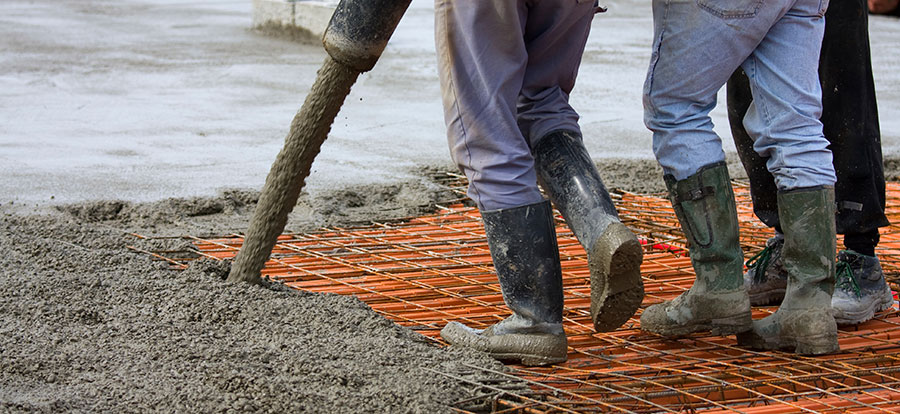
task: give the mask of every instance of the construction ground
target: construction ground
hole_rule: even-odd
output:
[[[560,219],[557,224],[566,292],[565,324],[570,343],[569,362],[545,368],[504,366],[479,353],[443,346],[437,332],[450,319],[484,327],[506,316],[477,213],[463,197],[464,180],[451,168],[445,142],[431,36],[431,2],[415,0],[378,66],[360,79],[348,98],[264,274],[273,282],[262,288],[221,281],[241,241],[267,171],[324,55],[320,46],[250,31],[251,3],[246,1],[94,0],[67,2],[8,0],[0,3],[0,178],[0,412],[755,412],[900,412],[900,312],[880,312],[873,321],[840,329],[841,353],[809,359],[782,352],[755,352],[738,347],[734,338],[698,334],[670,341],[639,330],[638,315],[616,333],[600,334],[591,331],[584,252]],[[688,289],[693,278],[680,231],[666,200],[641,117],[640,91],[651,35],[649,4],[640,0],[609,1],[610,13],[596,18],[572,103],[581,115],[587,143],[625,221],[645,243],[644,279],[647,293],[642,309]],[[900,290],[900,58],[896,50],[900,19],[872,17],[870,25],[888,185],[888,216],[893,226],[884,228],[878,252],[894,290]],[[757,253],[771,233],[754,219],[739,164],[729,158],[738,196],[745,258]],[[718,127],[728,153],[733,152],[727,128]],[[721,107],[713,115],[718,126],[727,125]],[[757,308],[754,317],[763,317],[774,308]]]

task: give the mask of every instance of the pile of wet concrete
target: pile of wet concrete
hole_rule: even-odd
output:
[[[125,248],[130,244],[143,250],[186,250],[180,238],[142,240],[129,235],[130,231],[156,235],[227,231],[245,224],[256,198],[252,192],[227,192],[214,199],[171,199],[145,205],[108,201],[72,205],[39,214],[12,214],[0,209],[0,335],[0,412],[449,412],[453,403],[477,395],[479,387],[449,377],[472,377],[476,382],[487,375],[475,366],[501,371],[503,367],[482,354],[439,347],[420,335],[384,319],[354,297],[298,292],[273,283],[265,287],[224,283],[229,263],[198,259],[184,272]],[[300,228],[355,219],[357,214],[372,217],[404,216],[418,211],[421,199],[411,194],[439,197],[441,192],[423,191],[414,184],[370,188],[364,193],[346,189],[313,199],[305,195],[295,213],[293,225]]]

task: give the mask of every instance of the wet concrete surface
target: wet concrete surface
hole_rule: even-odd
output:
[[[40,206],[103,199],[150,201],[171,197],[212,196],[224,188],[259,189],[326,54],[320,46],[300,44],[251,32],[251,1],[95,0],[72,2],[5,0],[0,9],[0,119],[0,202]],[[375,70],[362,75],[349,96],[313,168],[306,188],[311,192],[354,184],[389,183],[411,178],[417,165],[449,165],[434,57],[432,2],[415,0]],[[595,159],[617,157],[651,159],[649,132],[643,127],[640,96],[652,32],[649,2],[618,0],[609,2],[610,12],[596,17],[572,101],[581,114],[588,147]],[[900,151],[900,55],[895,51],[900,32],[900,19],[874,16],[870,22],[885,152],[889,156]],[[728,149],[732,149],[722,107],[713,114]]]

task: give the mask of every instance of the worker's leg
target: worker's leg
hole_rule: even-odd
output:
[[[869,48],[866,6],[865,0],[832,1],[828,8],[819,69],[823,92],[823,133],[830,143],[837,180],[835,187],[837,206],[836,225],[838,234],[844,234],[845,251],[838,255],[837,285],[832,302],[838,324],[855,324],[870,319],[878,311],[891,307],[892,297],[874,250],[880,237],[876,228],[889,225],[883,213],[885,198],[877,108]],[[765,167],[765,160],[752,150],[752,140],[743,128],[743,118],[751,101],[749,82],[742,70],[737,70],[728,83],[729,118],[736,146],[749,177],[755,213],[767,225],[778,226],[774,179]],[[757,257],[748,262],[749,269],[744,279],[753,305],[760,305],[782,301],[788,277],[781,258],[784,236],[776,228],[776,234]]]
[[[519,130],[516,120],[516,104],[525,73],[528,57],[525,47],[523,31],[528,12],[524,1],[452,0],[437,0],[435,4],[435,30],[439,76],[441,83],[444,111],[451,156],[469,180],[469,195],[482,211],[516,207],[542,201],[537,185],[533,160],[528,143]]]
[[[517,121],[522,133],[533,147],[540,139],[552,131],[565,130],[580,134],[578,113],[569,105],[569,96],[575,85],[577,75],[595,11],[596,0],[547,0],[531,2],[523,35],[528,58],[517,104]]]
[[[740,332],[749,328],[751,320],[749,299],[742,285],[742,252],[739,246],[737,217],[735,203],[719,137],[714,133],[709,115],[716,103],[716,94],[731,74],[751,53],[772,25],[786,10],[785,1],[769,0],[724,3],[711,0],[680,1],[670,0],[655,0],[653,4],[654,22],[654,46],[644,91],[645,124],[653,133],[653,149],[663,169],[671,201],[689,243],[696,279],[691,289],[673,300],[647,308],[641,318],[641,328],[670,337],[702,330],[710,330],[723,334]]]
[[[777,190],[774,178],[766,166],[767,159],[759,155],[753,148],[754,141],[743,126],[743,121],[753,99],[749,81],[743,69],[737,69],[727,82],[727,99],[729,123],[736,149],[750,182],[750,192],[755,215],[767,226],[775,228],[775,235],[767,240],[763,249],[746,261],[748,269],[744,276],[745,287],[749,293],[751,304],[757,306],[780,302],[784,296],[787,283],[787,273],[783,266],[781,253],[784,243],[784,238],[780,228],[778,219]]]
[[[753,148],[753,139],[747,132],[743,125],[744,118],[751,104],[753,98],[751,92],[749,80],[743,70],[739,67],[727,82],[727,102],[729,123],[736,149],[750,182],[750,191],[755,215],[765,224],[770,227],[778,227],[778,218],[776,188],[774,178],[766,166],[767,159],[759,155]]]
[[[544,365],[565,361],[567,357],[567,340],[562,327],[563,296],[560,264],[551,206],[548,200],[534,204],[508,209],[484,211],[482,215],[493,262],[502,290],[504,301],[514,312],[511,316],[483,330],[476,330],[454,321],[447,324],[441,331],[441,337],[452,345],[466,347],[485,352],[499,360],[507,360],[529,365]]]
[[[882,163],[880,133],[869,45],[867,17],[867,4],[865,0],[835,0],[830,4],[826,19],[826,25],[819,71],[823,90],[823,114],[822,121],[826,138],[830,141],[838,178],[835,188],[837,207],[837,233],[842,234],[866,234],[890,224],[884,215],[885,201],[885,184]],[[866,250],[871,246],[857,246]]]
[[[826,14],[826,24],[819,69],[823,92],[823,112],[822,119],[825,137],[829,141],[838,180],[835,186],[836,199],[838,203],[837,230],[839,234],[870,234],[871,230],[888,225],[884,212],[884,188],[880,136],[869,48],[866,6],[865,0],[832,1]],[[764,166],[766,159],[752,151],[752,140],[743,127],[743,120],[752,99],[748,80],[742,70],[738,70],[729,81],[728,93],[729,119],[736,146],[750,180],[755,213],[766,225],[777,227],[777,207],[774,194],[774,179]],[[854,246],[867,251],[875,246]]]
[[[567,101],[574,85],[584,46],[596,7],[593,1],[537,1],[530,11],[525,28],[526,49],[529,57],[518,105],[518,122],[524,136],[529,137],[540,183],[586,250],[591,273],[591,313],[596,331],[611,331],[625,323],[639,307],[643,298],[643,287],[640,275],[642,249],[636,237],[619,221],[611,199],[582,141],[577,114]]]
[[[867,2],[863,0],[832,1],[826,16],[826,26],[820,67],[823,89],[823,121],[825,134],[831,143],[837,177],[835,191],[837,206],[836,226],[838,234],[844,234],[844,250],[838,254],[836,287],[832,301],[835,319],[838,324],[857,324],[872,318],[876,312],[892,307],[893,298],[874,250],[879,240],[878,228],[890,225],[884,214],[885,202],[885,184],[882,163],[880,132],[869,48]]]
[[[739,343],[756,348],[768,349],[789,348],[800,354],[823,354],[838,350],[836,326],[831,315],[831,299],[834,283],[834,260],[835,244],[833,188],[835,178],[831,155],[819,121],[821,114],[821,88],[818,77],[818,61],[824,27],[824,12],[827,2],[820,0],[797,0],[793,6],[771,29],[756,49],[742,66],[750,81],[753,99],[743,124],[754,141],[754,148],[761,157],[768,158],[767,167],[774,177],[778,192],[779,219],[784,235],[783,261],[788,273],[788,281],[784,300],[776,313],[754,322],[752,330],[738,335]]]
[[[516,124],[516,103],[528,60],[523,32],[528,13],[526,1],[438,0],[435,5],[438,60],[451,155],[470,180],[469,194],[481,210],[488,244],[506,305],[513,311],[511,316],[483,331],[472,329],[457,322],[448,323],[440,334],[450,344],[483,350],[500,360],[510,360],[529,365],[540,365],[564,361],[567,353],[567,340],[562,328],[563,297],[560,264],[550,203],[543,200],[538,189],[530,147]]]
[[[680,181],[694,174],[703,166],[723,162],[725,158],[720,139],[714,132],[709,113],[716,105],[716,94],[736,68],[747,58],[764,36],[771,24],[784,14],[788,0],[757,0],[745,2],[730,2],[725,6],[713,0],[653,0],[654,42],[649,70],[644,87],[645,124],[653,133],[653,149],[664,173]]]

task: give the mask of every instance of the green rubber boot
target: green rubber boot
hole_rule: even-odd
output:
[[[562,324],[563,302],[562,273],[550,201],[543,202],[512,208],[481,212],[491,254],[505,303],[514,312],[511,316],[483,330],[474,329],[457,322],[450,322],[441,330],[441,337],[452,345],[465,347],[485,352],[494,358],[503,361],[519,362],[525,365],[544,365],[563,362],[567,359],[568,346]]]
[[[837,326],[832,314],[831,301],[834,288],[836,242],[834,212],[834,190],[831,186],[799,189],[779,193],[777,197],[780,222],[785,235],[784,247],[782,252],[784,267],[787,271],[788,278],[785,296],[777,311],[764,319],[753,322],[752,330],[738,336],[738,344],[752,348],[769,350],[791,348],[799,355],[819,355],[838,351]]]
[[[738,223],[734,197],[727,168],[723,162],[702,167],[696,174],[678,182],[670,175],[664,176],[669,192],[669,197],[689,244],[691,262],[696,274],[695,282],[691,288],[673,300],[648,307],[641,316],[641,329],[669,337],[679,336],[699,331],[710,331],[717,335],[729,335],[749,330],[752,322],[749,297],[743,285],[743,253],[739,246]]]

